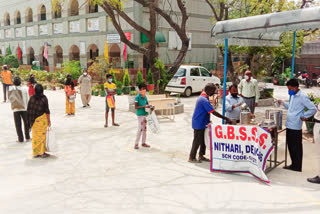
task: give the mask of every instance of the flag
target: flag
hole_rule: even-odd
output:
[[[12,54],[10,45],[9,43],[8,51],[8,55],[11,55]]]
[[[105,51],[104,52],[105,56],[105,60],[108,65],[109,63],[109,59],[108,46],[107,39],[105,42]]]
[[[18,43],[18,51],[17,49],[18,53],[17,54],[19,61],[21,61],[21,58],[22,54],[21,49]]]
[[[123,53],[125,63],[127,60],[127,44],[124,44],[124,48]]]
[[[48,62],[48,50],[47,43],[45,43],[44,54],[43,52],[43,56]]]

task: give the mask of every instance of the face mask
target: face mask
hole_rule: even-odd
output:
[[[87,73],[84,73],[84,76],[87,76]]]
[[[113,79],[111,78],[112,79],[108,79],[108,82],[111,83]]]
[[[245,80],[249,80],[249,76],[247,75],[244,76]]]
[[[232,97],[237,98],[238,97],[238,93],[232,93],[232,95],[231,93]]]
[[[289,89],[288,94],[291,96],[296,94],[296,91],[290,90]]]
[[[140,90],[140,94],[143,96],[145,96],[146,92],[146,90]]]

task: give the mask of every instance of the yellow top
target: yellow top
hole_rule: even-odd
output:
[[[116,85],[113,83],[106,82],[104,85],[104,87],[111,91],[115,89],[116,89]]]
[[[6,84],[12,85],[12,78],[11,71],[2,71],[1,74],[1,78],[3,79],[3,83]]]

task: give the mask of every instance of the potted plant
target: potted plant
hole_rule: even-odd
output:
[[[95,96],[99,96],[99,89],[100,85],[99,84],[95,84],[97,85],[93,87],[94,91],[93,95]]]
[[[314,117],[313,115],[312,117],[307,120],[309,121],[306,121],[307,132],[310,134],[313,134],[313,129],[315,124]],[[312,93],[308,94],[308,95],[310,99],[315,105],[319,105],[320,103],[320,97],[316,97],[313,93]]]
[[[77,81],[78,79],[82,74],[82,69],[79,61],[74,61],[76,60],[70,61],[68,60],[67,62],[63,63],[63,69],[64,73],[66,73],[70,74],[75,85],[77,85]]]
[[[149,95],[153,95],[154,93],[153,89],[152,91],[151,89],[149,92]]]
[[[123,83],[121,81],[117,81],[116,84],[117,90],[116,88],[117,95],[121,95],[122,93],[122,89]]]
[[[106,90],[105,92],[104,84],[101,84],[100,87],[100,95],[101,97],[105,97],[106,95]]]
[[[153,76],[150,68],[147,75],[147,87],[148,91],[153,91],[154,89],[154,81]]]
[[[125,72],[123,79],[123,85],[124,85],[123,89],[123,93],[127,95],[130,93],[130,86],[129,88],[130,84],[130,77],[128,71],[128,69],[126,69]]]
[[[145,82],[143,78],[143,76],[139,68],[137,75],[137,78],[135,84],[137,86],[141,85],[140,84]]]

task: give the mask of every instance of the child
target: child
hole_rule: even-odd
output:
[[[210,115],[211,113],[217,117],[221,118],[227,121],[230,125],[233,122],[229,119],[216,112],[210,103],[209,98],[214,95],[216,88],[214,84],[210,83],[205,86],[204,90],[201,94],[197,101],[195,110],[192,119],[192,127],[194,130],[194,139],[189,158],[189,162],[193,163],[197,163],[203,161],[210,161],[209,159],[204,157],[206,151],[205,138],[205,130],[210,122]],[[200,146],[199,159],[196,159],[196,154]]]
[[[148,104],[148,100],[146,96],[146,90],[147,86],[143,83],[142,83],[138,86],[139,88],[139,94],[136,96],[135,101],[135,106],[136,112],[138,119],[138,130],[134,149],[139,149],[139,142],[142,134],[142,146],[145,147],[149,148],[151,146],[147,144],[146,143],[147,121],[146,118],[148,114],[145,109],[147,108],[151,108],[151,111],[155,110]]]
[[[104,127],[107,128],[108,126],[108,119],[109,109],[111,109],[112,115],[112,125],[115,126],[120,126],[119,124],[115,123],[115,99],[114,95],[116,94],[116,85],[111,81],[113,81],[113,77],[111,74],[107,74],[107,81],[104,85],[106,92],[106,106],[105,119],[105,123]]]
[[[75,103],[76,93],[74,83],[70,74],[68,76],[67,74],[67,79],[65,83],[65,88],[64,90],[66,94],[66,114],[69,115],[75,115]]]
[[[28,82],[29,92],[28,90],[29,96],[29,97],[33,96],[35,94],[35,90],[34,88],[37,83],[35,79],[35,75],[33,74],[31,74]]]

